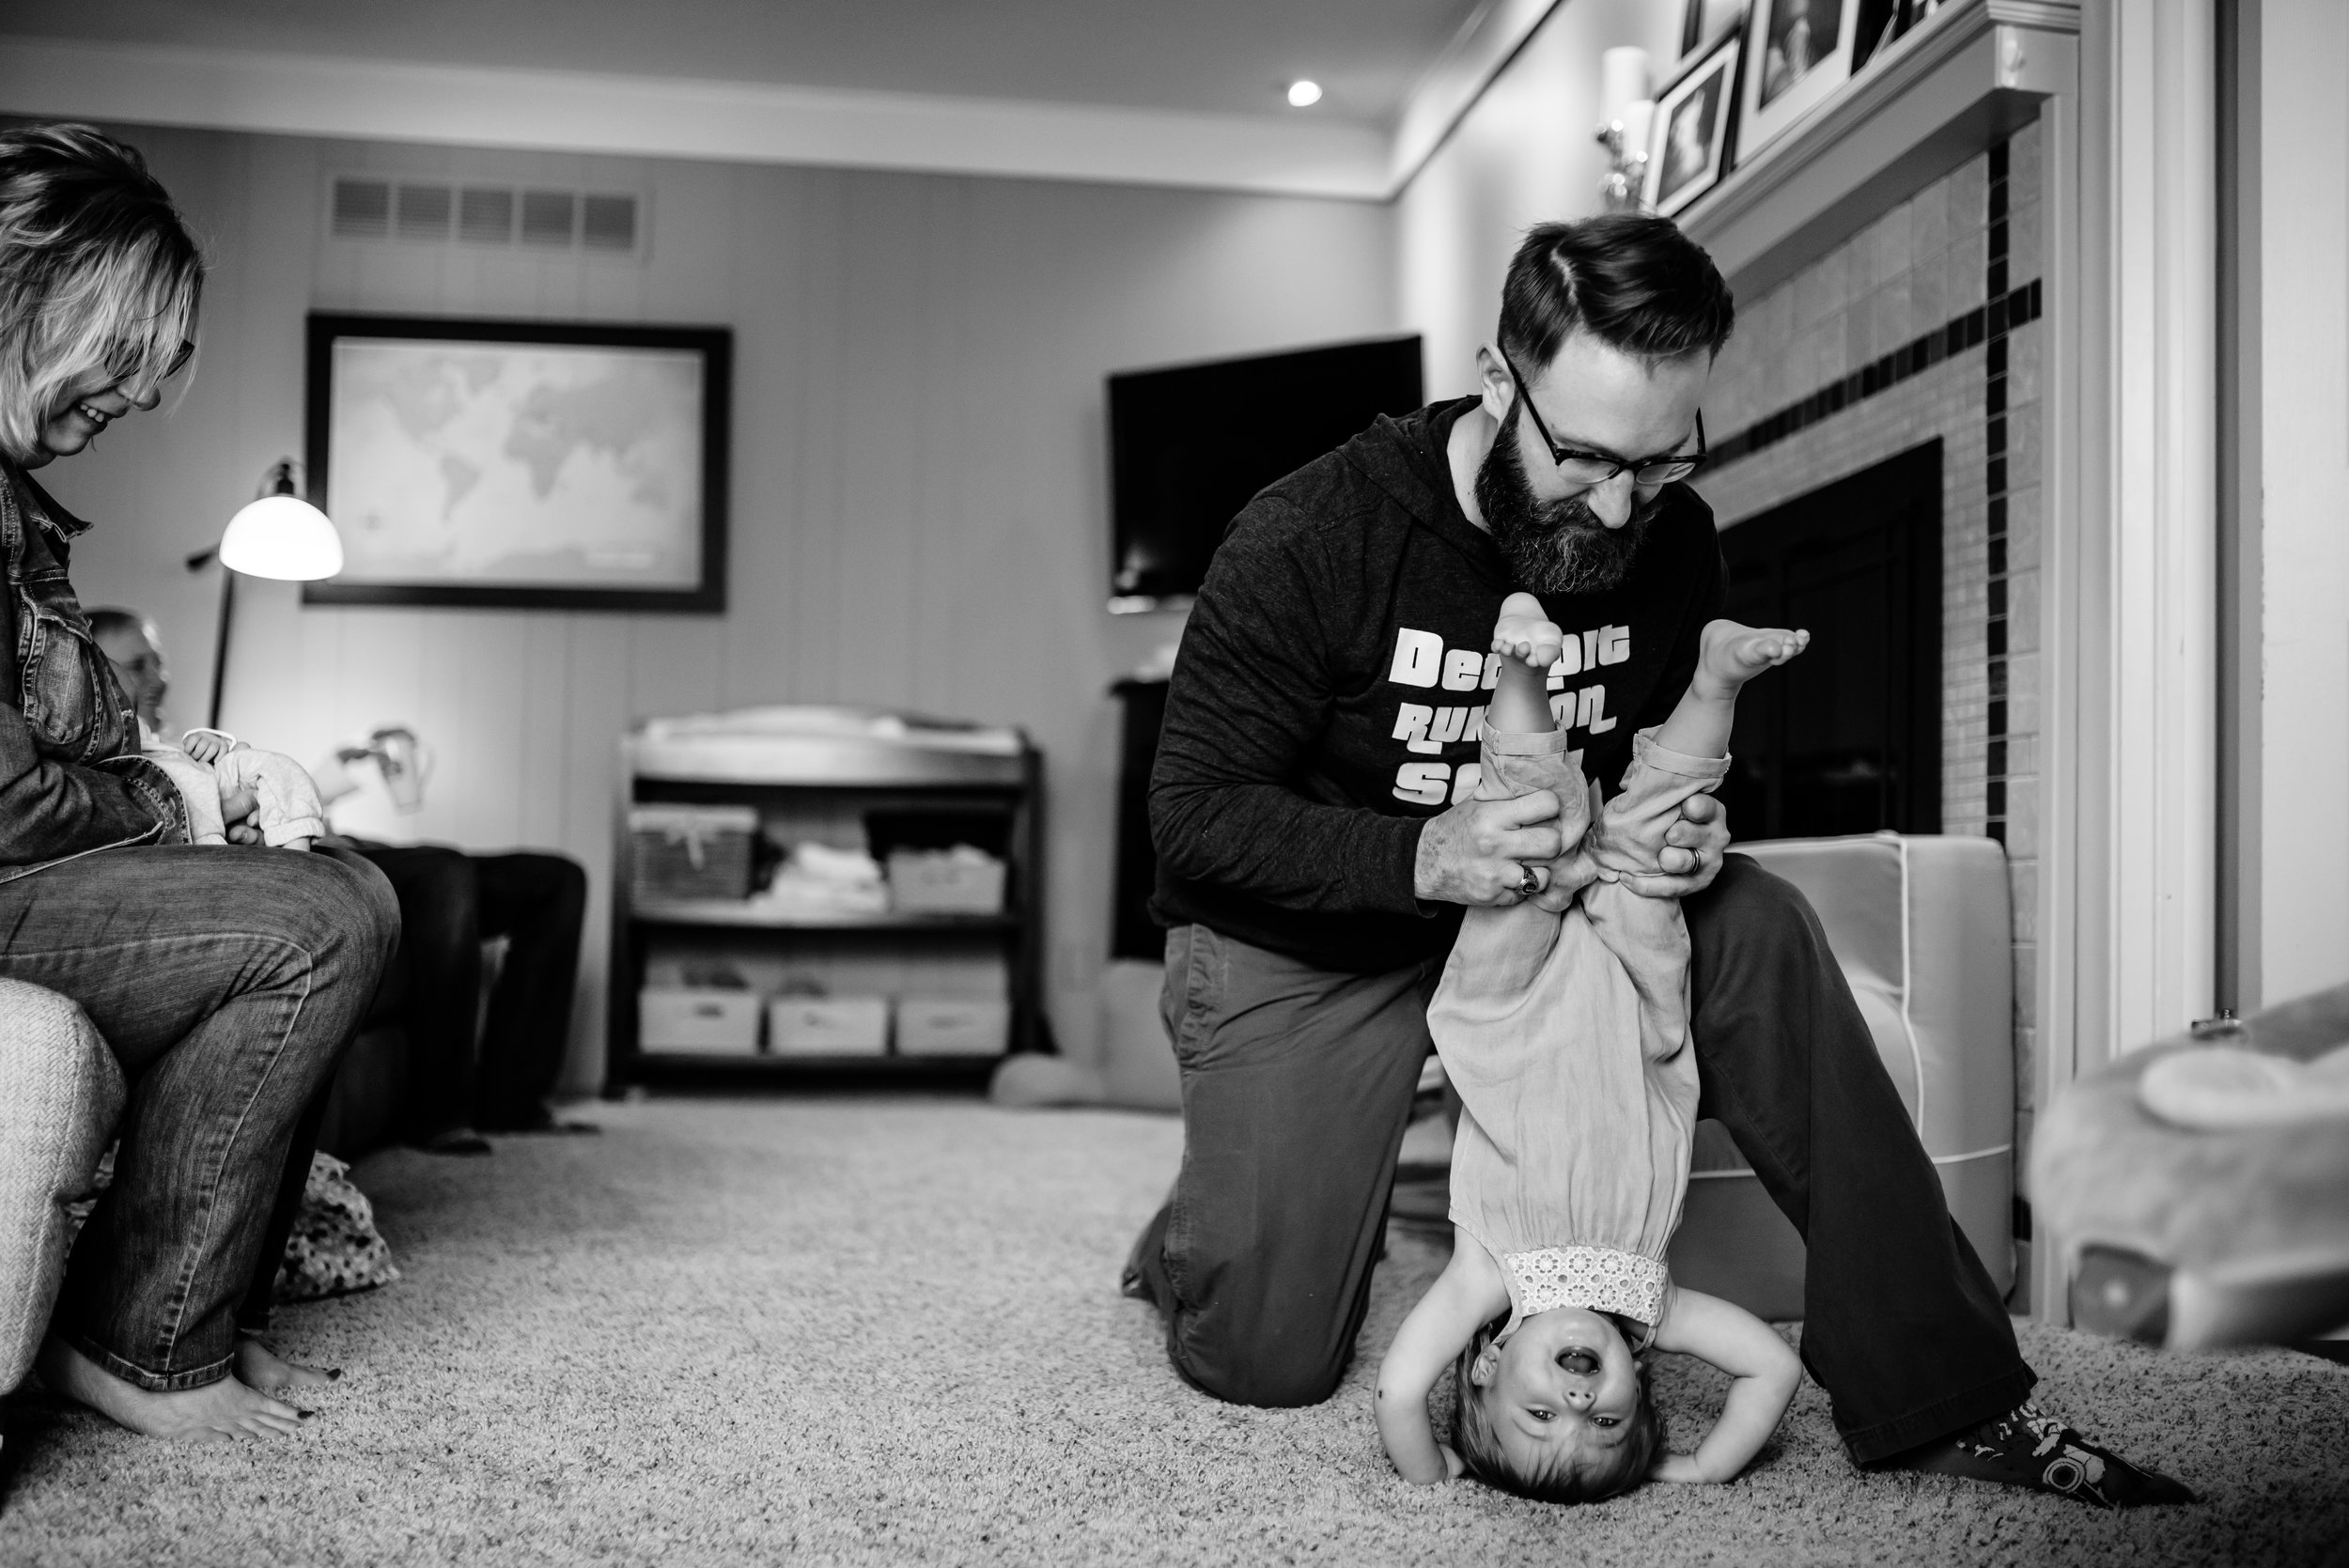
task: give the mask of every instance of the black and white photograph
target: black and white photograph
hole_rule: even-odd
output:
[[[1739,136],[1749,153],[1757,151],[1833,95],[1850,74],[1858,15],[1866,0],[1753,0],[1747,26],[1748,67]]]
[[[1672,216],[1711,189],[1730,167],[1736,105],[1735,85],[1742,41],[1734,32],[1721,38],[1715,47],[1657,97],[1647,166],[1646,205],[1663,216]]]
[[[1681,15],[1678,55],[1682,62],[1719,38],[1723,33],[1739,30],[1745,16],[1745,0],[1686,0]]]
[[[2349,638],[2347,8],[2334,0],[474,1],[0,0],[0,1568],[1189,1568],[1532,1564],[2349,1568]]]
[[[1918,0],[1860,0],[1854,17],[1855,33],[1851,71],[1856,75],[1886,55],[1893,44],[1900,40],[1921,15]]]

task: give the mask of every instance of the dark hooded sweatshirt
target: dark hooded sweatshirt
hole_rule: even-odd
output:
[[[1415,859],[1423,823],[1474,791],[1477,727],[1498,670],[1487,650],[1501,601],[1516,585],[1497,544],[1464,516],[1454,493],[1445,445],[1453,424],[1475,403],[1466,399],[1380,421],[1342,447],[1261,491],[1238,516],[1213,561],[1182,638],[1150,788],[1150,819],[1159,862],[1152,912],[1164,924],[1194,923],[1326,970],[1375,973],[1448,952],[1462,909],[1414,897]],[[1720,611],[1725,572],[1709,507],[1684,485],[1672,485],[1626,583],[1610,592],[1544,598],[1547,613],[1569,633],[1568,654],[1551,675],[1552,701],[1588,773],[1612,790],[1628,760],[1632,734],[1667,717],[1693,674],[1702,627]]]

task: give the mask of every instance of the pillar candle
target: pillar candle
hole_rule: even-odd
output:
[[[1649,58],[1646,51],[1630,45],[1605,50],[1602,63],[1601,122],[1610,122],[1621,119],[1627,105],[1650,97]]]

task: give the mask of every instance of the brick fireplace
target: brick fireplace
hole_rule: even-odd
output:
[[[1997,837],[2007,849],[2015,938],[2016,1171],[2025,1170],[2035,1069],[2038,931],[2042,494],[2039,441],[2043,235],[2040,126],[2031,123],[1975,156],[1761,296],[1740,300],[1738,332],[1720,358],[1706,411],[1719,458],[1699,484],[1727,531],[1933,442],[1940,442],[1938,830]],[[2018,1231],[2027,1234],[2028,1208],[2018,1203]]]

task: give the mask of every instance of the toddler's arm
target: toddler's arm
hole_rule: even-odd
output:
[[[1508,1297],[1497,1267],[1484,1247],[1471,1236],[1457,1231],[1452,1263],[1407,1317],[1380,1365],[1376,1383],[1375,1414],[1384,1445],[1399,1474],[1414,1484],[1434,1484],[1460,1474],[1459,1455],[1436,1440],[1426,1401],[1436,1382],[1470,1341],[1479,1327],[1506,1309]]]
[[[1774,1432],[1800,1383],[1801,1366],[1798,1358],[1766,1324],[1731,1302],[1679,1287],[1656,1340],[1657,1349],[1693,1355],[1730,1374],[1734,1380],[1719,1420],[1693,1454],[1670,1454],[1657,1465],[1652,1476],[1661,1482],[1720,1483],[1735,1479]]]

